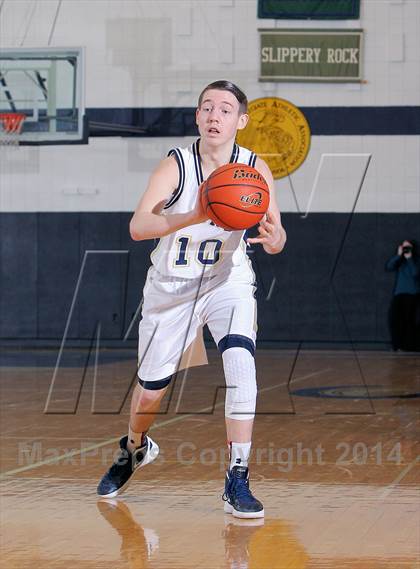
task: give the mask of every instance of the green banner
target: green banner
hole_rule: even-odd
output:
[[[360,5],[360,0],[259,0],[258,5],[258,18],[283,19],[328,19],[332,20],[337,19],[359,19]]]
[[[277,29],[260,29],[260,81],[291,81],[342,82],[360,82],[362,78],[362,67],[361,69],[363,30],[311,29]]]

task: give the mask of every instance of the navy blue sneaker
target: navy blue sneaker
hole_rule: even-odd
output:
[[[154,460],[158,455],[159,451],[159,447],[150,437],[146,436],[145,444],[132,453],[127,450],[127,443],[128,437],[126,436],[120,440],[120,453],[116,460],[101,480],[97,488],[97,492],[100,496],[110,498],[114,497],[122,493],[128,486],[134,473]]]
[[[226,472],[225,487],[225,491],[222,498],[225,501],[224,508],[225,513],[229,513],[238,518],[259,518],[264,517],[264,509],[262,504],[252,494],[249,488],[249,473],[248,468],[241,466],[234,466],[231,470]]]

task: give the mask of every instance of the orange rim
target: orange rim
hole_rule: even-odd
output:
[[[0,113],[0,121],[3,125],[3,131],[7,134],[19,133],[21,131],[26,115],[22,113]]]

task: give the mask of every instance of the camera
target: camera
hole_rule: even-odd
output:
[[[412,252],[412,246],[403,246],[402,250],[403,254],[410,253]]]

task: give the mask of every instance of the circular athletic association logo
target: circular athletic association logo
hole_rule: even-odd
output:
[[[237,138],[238,144],[252,150],[267,162],[275,179],[279,179],[293,172],[304,162],[310,147],[310,131],[308,123],[304,115],[298,108],[288,101],[280,98],[260,98],[250,102],[248,106],[249,122],[245,129],[238,131]]]

